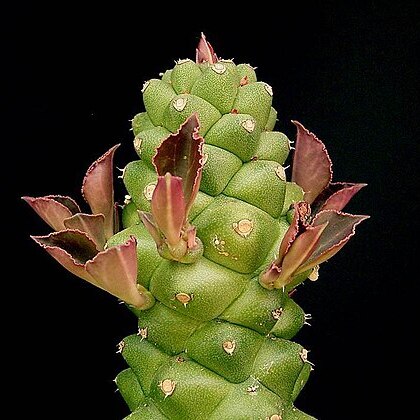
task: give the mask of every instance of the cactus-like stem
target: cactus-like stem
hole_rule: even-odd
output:
[[[123,230],[118,232],[119,221],[112,182],[115,146],[91,165],[83,182],[82,192],[93,214],[85,214],[69,196],[51,196],[23,199],[57,232],[32,238],[65,268],[77,276],[124,301],[138,319],[138,333],[128,336],[117,345],[129,367],[116,376],[116,383],[131,412],[127,419],[157,420],[228,419],[310,420],[314,418],[298,410],[294,403],[313,369],[306,349],[291,340],[310,318],[290,297],[301,281],[318,279],[319,265],[341,250],[355,233],[355,227],[368,217],[342,212],[345,205],[365,184],[332,182],[332,164],[324,143],[298,122],[291,183],[287,181],[285,162],[291,148],[289,138],[274,129],[278,113],[272,106],[273,88],[258,79],[253,66],[220,59],[202,33],[196,52],[196,62],[189,59],[177,61],[174,68],[145,83],[142,90],[146,111],[133,117],[134,147],[141,160],[128,163],[121,176],[128,191],[122,215]]]
[[[138,334],[127,337],[120,343],[121,353],[131,369],[130,380],[124,378],[128,375],[127,370],[120,374],[116,381],[121,393],[133,412],[127,419],[151,418],[155,419],[226,418],[259,418],[308,420],[314,418],[294,408],[294,401],[305,384],[313,368],[306,349],[290,340],[304,325],[307,317],[301,308],[285,293],[261,289],[254,278],[239,296],[234,299],[214,320],[208,312],[191,312],[194,301],[201,296],[178,293],[174,301],[174,309],[170,309],[164,304],[159,303],[148,311],[134,311],[140,317]],[[168,267],[166,265],[152,277],[152,286],[158,294],[170,286],[165,280],[170,276],[164,274]],[[192,283],[197,280],[205,283],[207,265],[201,265],[190,274]],[[240,276],[228,270],[224,270],[225,279],[238,283]],[[181,273],[178,269],[172,275],[175,282]],[[253,308],[245,316],[241,308]],[[220,299],[213,307],[222,305]]]

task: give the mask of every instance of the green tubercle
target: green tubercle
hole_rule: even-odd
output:
[[[207,144],[217,146],[234,154],[244,162],[249,161],[256,153],[260,139],[261,129],[257,124],[255,118],[248,114],[226,114],[218,121],[212,127],[207,134],[205,139]]]
[[[122,212],[122,221],[123,227],[124,229],[137,224],[140,223],[140,220],[136,205],[131,201],[128,202],[128,203],[124,205]]]
[[[312,364],[307,362],[303,364],[303,366],[301,371],[298,376],[296,380],[295,385],[293,389],[291,398],[294,402],[306,384],[309,378],[310,374],[313,369]],[[301,355],[300,353],[301,358],[305,358],[306,360],[306,356],[304,351],[302,351]],[[306,414],[300,412],[300,414],[307,416]]]
[[[218,405],[231,390],[233,386],[216,374],[202,367],[201,365],[189,359],[185,356],[180,355],[169,360],[169,362],[161,366],[159,370],[155,373],[151,391],[151,396],[157,407],[166,415],[170,418],[176,420],[191,420],[199,418],[205,419],[209,417]]]
[[[144,211],[150,211],[151,207],[151,201],[157,181],[157,177],[154,170],[142,160],[132,161],[124,168],[123,177],[124,184],[132,200],[138,209]]]
[[[200,188],[204,192],[212,196],[220,194],[233,176],[240,168],[242,164],[241,160],[233,154],[221,148],[206,144],[204,144],[203,149],[205,163],[204,163]]]
[[[174,311],[161,303],[157,303],[150,309],[146,311],[135,311],[139,318],[138,324],[139,330],[139,335],[154,345],[171,355],[175,355],[184,352],[186,348],[188,338],[199,328],[201,322],[190,317]],[[188,303],[189,296],[186,294],[182,296],[178,293],[178,299],[183,298],[184,302]],[[177,299],[176,295],[172,298]]]
[[[241,81],[244,77],[247,77],[247,82],[250,83],[254,83],[257,81],[257,77],[255,71],[255,69],[249,64],[240,64],[236,66],[237,72]]]
[[[290,209],[293,203],[295,203],[303,200],[304,192],[302,188],[298,185],[296,183],[290,182],[286,182],[286,189],[285,193],[284,204],[281,212],[281,216],[285,216]]]
[[[265,211],[275,218],[279,217],[283,207],[286,187],[286,178],[284,168],[276,162],[261,160],[256,160],[244,164],[231,180],[224,191],[226,195],[236,198],[253,205]]]
[[[142,404],[146,403],[146,398],[136,376],[131,368],[129,368],[120,372],[117,376],[115,382],[121,394],[128,406],[131,411],[135,410]]]
[[[164,117],[164,112],[171,100],[175,97],[176,93],[170,85],[159,79],[151,79],[145,83],[142,90],[143,96],[143,100],[147,113],[154,125],[162,125]]]
[[[154,170],[154,167],[152,163],[152,159],[156,153],[157,148],[161,143],[170,133],[168,130],[161,126],[157,126],[147,130],[139,132],[136,136],[134,140],[134,147],[138,156]]]
[[[284,405],[281,399],[259,382],[257,378],[251,377],[250,378],[234,387],[230,394],[226,395],[225,399],[218,406],[210,418],[212,420],[227,419],[240,420],[271,419],[276,420],[283,419]]]
[[[255,152],[255,157],[258,159],[275,161],[282,165],[283,165],[287,158],[289,154],[290,150],[290,142],[286,135],[283,133],[275,131],[264,131],[261,135],[259,143],[256,151]]]
[[[191,93],[204,99],[216,108],[223,114],[228,113],[232,110],[233,104],[237,94],[238,88],[236,68],[233,66],[231,67],[219,62],[212,65],[203,71],[203,74],[197,80],[192,88]]]
[[[202,365],[233,383],[239,383],[245,381],[252,374],[253,362],[262,344],[264,339],[261,335],[246,328],[231,324],[226,322],[222,323],[213,321],[205,324],[195,333],[191,336],[187,343],[187,355]]]
[[[142,112],[135,115],[132,120],[132,129],[135,136],[142,131],[148,130],[154,128],[154,126],[147,112]]]
[[[170,360],[170,356],[169,356],[152,344],[138,334],[129,336],[119,343],[121,354],[136,376],[143,391],[146,396],[149,396],[154,382],[155,373],[161,366],[166,364]],[[144,364],[144,360],[148,360],[148,364]]]
[[[265,212],[254,206],[233,198],[221,196],[209,205],[193,222],[197,229],[197,234],[204,243],[204,256],[221,265],[242,273],[250,273],[260,266],[278,235],[280,230],[278,222]]]
[[[243,292],[220,316],[220,318],[232,323],[246,327],[265,335],[269,333],[275,325],[277,321],[275,315],[278,311],[278,309],[283,307],[284,295],[280,290],[268,290],[261,287],[258,282],[258,278],[254,278],[248,284],[246,288]]]
[[[193,264],[186,265],[175,261],[164,261],[154,273],[150,283],[150,290],[158,300],[177,312],[201,321],[213,319],[223,312],[236,297],[240,295],[247,281],[247,277],[218,265],[203,257]]]
[[[171,80],[171,75],[173,70],[172,69],[168,69],[170,70],[167,70],[163,73],[160,74],[161,78],[162,81],[170,85],[171,85],[172,81]]]
[[[213,202],[214,198],[211,196],[203,192],[199,191],[192,207],[190,212],[189,217],[192,220],[197,216],[208,206]]]
[[[297,380],[306,363],[306,357],[302,357],[305,353],[303,347],[290,341],[282,339],[276,339],[274,340],[265,340],[254,362],[254,376],[258,378],[263,385],[282,398],[285,403],[291,403],[293,400],[293,391]]]
[[[307,318],[303,310],[291,299],[285,296],[283,303],[277,308],[273,311],[272,315],[274,320],[276,321],[275,324],[271,330],[270,333],[280,338],[289,339],[293,338],[302,327],[305,323]]]
[[[277,121],[277,118],[278,114],[276,110],[272,107],[271,107],[268,118],[266,124],[264,128],[265,131],[269,131],[273,130]]]
[[[255,82],[240,87],[233,107],[238,113],[246,114],[250,114],[256,119],[257,123],[260,127],[265,127],[270,113],[273,93],[271,86],[263,82]]]
[[[202,73],[199,67],[196,63],[189,59],[184,59],[176,62],[176,66],[172,69],[170,77],[172,87],[176,92],[178,94],[190,93],[193,86],[196,81],[202,74]]]

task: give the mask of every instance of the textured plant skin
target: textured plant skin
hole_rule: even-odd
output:
[[[272,106],[272,88],[259,80],[252,66],[219,58],[202,33],[196,52],[196,62],[188,59],[178,61],[174,68],[145,83],[142,92],[146,111],[133,117],[134,148],[141,159],[128,164],[123,171],[123,180],[129,194],[122,211],[123,230],[119,231],[114,209],[112,167],[113,148],[91,166],[83,183],[83,194],[91,208],[93,215],[82,214],[76,203],[68,197],[52,196],[24,199],[57,233],[34,239],[66,268],[78,276],[120,298],[138,318],[138,331],[122,340],[117,347],[129,366],[118,375],[115,381],[131,413],[125,419],[233,419],[296,420],[315,419],[295,408],[294,403],[313,369],[306,349],[291,340],[310,318],[291,298],[292,291],[306,279],[317,280],[319,265],[338,252],[355,233],[355,227],[368,217],[347,214],[341,210],[365,184],[332,183],[331,161],[323,143],[296,120],[297,133],[291,181],[287,181],[284,164],[291,148],[287,137],[274,129],[277,113]]]

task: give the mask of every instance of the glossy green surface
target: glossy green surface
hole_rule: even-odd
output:
[[[117,384],[132,413],[127,419],[172,419],[251,420],[258,419],[309,420],[313,418],[296,409],[293,404],[309,375],[312,366],[306,360],[307,354],[301,345],[289,341],[305,323],[305,312],[282,290],[266,290],[260,286],[257,275],[272,262],[290,222],[290,205],[302,197],[302,189],[285,180],[283,165],[290,150],[289,140],[281,132],[272,132],[278,115],[272,106],[272,90],[267,84],[257,81],[255,70],[248,64],[236,65],[230,60],[219,60],[220,65],[196,64],[190,60],[180,60],[172,70],[164,73],[161,80],[151,80],[142,94],[147,113],[140,113],[134,119],[135,147],[140,159],[125,166],[123,181],[133,201],[123,209],[123,224],[126,229],[109,239],[109,246],[125,242],[132,234],[137,238],[138,266],[138,281],[150,289],[157,303],[147,311],[131,309],[138,318],[139,333],[123,339],[122,354],[130,368],[117,376]],[[181,124],[193,112],[197,112],[201,125],[200,132],[204,137],[205,164],[199,193],[189,216],[204,246],[204,256],[192,265],[161,259],[151,237],[138,219],[137,210],[150,211],[150,202],[156,177],[152,161],[156,148],[170,132],[176,132]],[[247,83],[240,87],[240,80],[247,76]]]

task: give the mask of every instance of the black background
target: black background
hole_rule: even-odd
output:
[[[87,166],[114,143],[123,142],[115,161],[120,168],[134,158],[128,120],[142,109],[140,90],[143,81],[172,66],[175,59],[193,56],[200,31],[204,31],[219,55],[258,66],[258,77],[274,86],[274,105],[279,112],[278,128],[293,138],[295,133],[289,119],[298,119],[325,141],[334,163],[334,180],[369,183],[347,210],[372,216],[340,254],[322,268],[319,282],[300,287],[295,298],[313,316],[312,327],[303,329],[296,339],[311,350],[310,357],[317,367],[296,405],[323,420],[371,418],[413,418],[402,414],[411,404],[408,381],[418,363],[418,350],[412,342],[418,331],[415,314],[418,268],[408,266],[418,254],[414,241],[418,224],[417,177],[418,141],[418,92],[416,88],[418,9],[409,3],[370,1],[337,4],[329,1],[280,6],[275,13],[264,3],[247,5],[203,2],[194,6],[156,5],[152,11],[141,4],[95,5],[61,4],[60,8],[22,2],[2,15],[2,49],[6,104],[2,157],[3,223],[7,249],[1,266],[13,268],[10,274],[3,273],[3,350],[8,350],[2,364],[8,373],[6,383],[18,419],[30,414],[42,418],[85,418],[118,419],[128,413],[111,379],[125,366],[115,347],[120,339],[136,330],[135,319],[112,298],[66,273],[51,258],[28,239],[28,235],[48,233],[48,229],[18,197],[22,195],[68,194],[81,201],[79,188]]]

